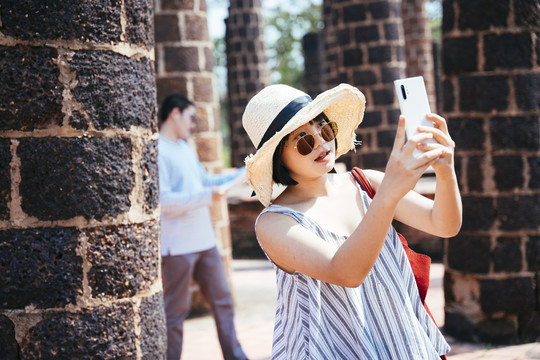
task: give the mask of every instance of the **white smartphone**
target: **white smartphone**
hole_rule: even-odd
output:
[[[398,99],[402,115],[404,115],[406,119],[406,132],[407,138],[409,138],[416,134],[418,126],[429,126],[433,127],[433,123],[426,118],[426,114],[431,112],[424,81],[422,76],[408,78],[395,80],[394,82],[396,94]],[[421,152],[416,149],[415,152],[415,156],[418,156]],[[426,142],[435,142],[433,139]]]

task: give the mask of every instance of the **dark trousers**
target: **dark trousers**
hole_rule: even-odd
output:
[[[162,274],[167,327],[167,338],[168,342],[167,355],[167,360],[179,360],[181,355],[183,336],[183,322],[189,314],[191,303],[189,288],[193,279],[198,283],[205,299],[209,302],[216,325],[219,339],[224,359],[247,359],[237,339],[234,323],[234,312],[231,294],[220,255],[216,247],[205,251],[188,254],[162,257]]]

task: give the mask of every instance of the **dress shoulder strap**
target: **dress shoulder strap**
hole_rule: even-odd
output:
[[[375,194],[375,191],[371,184],[361,169],[357,167],[354,167],[351,171],[351,173],[362,189],[367,193],[370,198],[373,198]]]

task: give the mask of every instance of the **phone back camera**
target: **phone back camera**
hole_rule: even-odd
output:
[[[404,100],[408,99],[407,98],[405,87],[404,85],[401,85],[401,90],[403,97]]]

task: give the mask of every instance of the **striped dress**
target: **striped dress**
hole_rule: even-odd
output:
[[[358,288],[348,288],[331,284],[312,278],[300,273],[288,274],[275,265],[278,293],[272,352],[272,359],[300,360],[305,359],[329,360],[334,359],[404,359],[413,360],[440,359],[440,355],[448,353],[450,347],[422,305],[411,268],[395,229],[391,226],[379,256],[364,282]],[[337,248],[346,240],[345,236],[335,234],[324,229],[302,213],[280,205],[271,205],[262,212],[275,212],[291,216],[300,224]],[[361,190],[365,209],[372,200]]]

